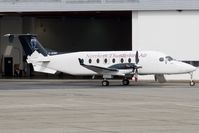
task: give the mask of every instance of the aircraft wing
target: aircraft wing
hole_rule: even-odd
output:
[[[102,67],[91,65],[85,65],[82,59],[79,58],[79,61],[80,65],[88,69],[100,74],[110,73],[114,72],[118,72],[118,70],[114,68],[108,68]]]

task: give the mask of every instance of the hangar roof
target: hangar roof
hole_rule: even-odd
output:
[[[142,10],[198,10],[199,8],[199,1],[197,0],[139,0],[138,5],[139,5],[138,7],[138,11],[139,9]]]
[[[199,1],[197,0],[139,0],[138,9],[143,10],[198,10],[199,8]]]
[[[34,12],[43,11],[94,11],[125,10],[199,10],[199,0],[0,0],[0,12],[31,12],[36,11]]]

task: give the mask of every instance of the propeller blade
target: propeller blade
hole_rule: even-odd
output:
[[[133,69],[135,81],[136,83],[138,80],[138,69],[141,68],[142,68],[142,67],[138,65],[139,61],[139,55],[138,51],[136,51],[135,60],[135,68]]]
[[[135,76],[134,74],[135,80],[136,83],[138,80],[138,66],[135,70]]]
[[[135,59],[135,63],[138,64],[139,62],[139,54],[137,50],[136,52]]]
[[[134,76],[135,80],[136,83],[138,80],[138,71],[137,68]]]

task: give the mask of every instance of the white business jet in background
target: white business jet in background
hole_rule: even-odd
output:
[[[138,75],[154,75],[156,81],[161,82],[165,82],[166,80],[164,76],[166,74],[170,75],[171,74],[190,74],[190,85],[194,87],[195,83],[192,79],[193,71],[195,71],[196,67],[180,61],[174,60],[172,57],[157,51],[106,51],[84,52],[77,52],[61,54],[51,55],[48,52],[39,42],[36,37],[36,35],[28,34],[6,34],[5,36],[9,37],[10,43],[16,36],[19,39],[27,56],[27,62],[33,64],[34,71],[53,74],[57,72],[61,72],[73,75],[93,75],[91,76],[99,75],[103,76],[102,86],[108,86],[109,84],[108,79],[113,78],[115,76],[119,76],[123,77],[122,84],[125,85],[129,85],[129,79],[134,78],[136,82],[138,79]]]

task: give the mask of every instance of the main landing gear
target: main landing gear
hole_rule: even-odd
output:
[[[129,80],[126,78],[125,77],[122,81],[122,85],[126,86],[129,85]]]
[[[126,86],[129,85],[129,80],[126,78],[125,77],[122,81],[122,85]],[[109,86],[109,81],[105,79],[102,81],[102,86]]]
[[[109,81],[105,79],[102,81],[102,86],[109,86]]]
[[[195,81],[193,81],[193,73],[190,73],[190,77],[191,79],[189,84],[191,85],[189,86],[195,86]]]

